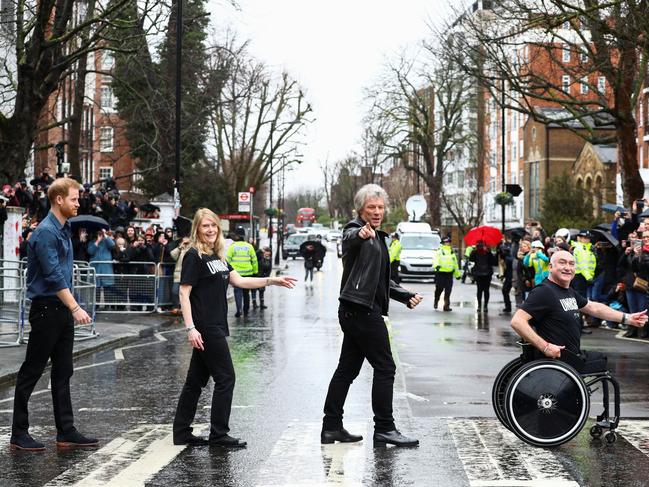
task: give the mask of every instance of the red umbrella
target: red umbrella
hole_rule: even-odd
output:
[[[464,237],[465,243],[470,246],[474,246],[480,240],[484,241],[485,245],[493,247],[499,244],[502,240],[503,236],[500,230],[494,227],[488,226],[481,226],[471,229]]]

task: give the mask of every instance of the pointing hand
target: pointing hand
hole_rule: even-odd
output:
[[[368,222],[366,225],[360,229],[359,233],[359,237],[363,239],[374,238],[376,235],[375,231]]]

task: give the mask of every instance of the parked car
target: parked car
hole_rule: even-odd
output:
[[[294,259],[299,256],[299,251],[300,245],[304,242],[309,238],[309,234],[305,232],[304,233],[300,232],[288,236],[284,242],[282,249],[282,256],[284,260],[288,259],[290,256]]]
[[[326,240],[329,242],[337,242],[341,240],[343,235],[341,231],[337,230],[330,230],[326,235]]]

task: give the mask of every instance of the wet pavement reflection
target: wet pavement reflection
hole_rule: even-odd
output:
[[[101,449],[94,451],[56,451],[47,376],[40,381],[30,404],[32,434],[47,444],[47,450],[38,456],[0,449],[0,486],[82,485],[217,486],[343,485],[408,486],[533,485],[622,486],[644,485],[649,475],[649,380],[649,344],[617,339],[614,332],[599,330],[583,340],[587,348],[607,352],[611,370],[621,382],[623,415],[618,442],[610,446],[590,438],[587,425],[575,439],[560,448],[540,449],[525,445],[495,419],[491,403],[491,386],[498,371],[519,353],[508,315],[499,315],[498,291],[493,290],[489,315],[475,312],[474,286],[455,284],[450,313],[432,310],[434,284],[409,282],[403,285],[424,295],[424,303],[414,311],[392,301],[389,325],[397,369],[394,406],[397,425],[404,433],[420,438],[418,449],[372,448],[371,371],[367,363],[350,390],[345,409],[345,427],[366,439],[358,444],[320,445],[319,438],[324,397],[338,358],[342,336],[337,321],[337,299],[342,265],[331,250],[311,287],[301,282],[293,292],[271,287],[266,294],[267,310],[254,310],[247,319],[230,317],[230,344],[237,377],[231,422],[232,434],[248,441],[248,448],[234,452],[214,447],[187,448],[171,446],[171,423],[191,352],[179,323],[170,325],[159,334],[122,348],[123,360],[111,349],[78,359],[71,387],[78,428],[101,437]],[[209,421],[211,391],[209,385],[200,399],[195,433],[204,431]],[[7,446],[11,416],[11,402],[0,402],[0,441]],[[287,273],[303,278],[302,260],[288,261]],[[0,401],[14,395],[11,384],[0,386]],[[592,413],[599,412],[599,391],[593,397]]]

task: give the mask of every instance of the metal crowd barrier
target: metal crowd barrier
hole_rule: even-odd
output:
[[[0,262],[0,337],[9,337],[0,341],[0,348],[14,347],[21,345],[23,337],[23,329],[21,325],[21,298],[23,293],[24,283],[23,275],[24,263],[18,260],[1,259]]]
[[[103,312],[120,313],[142,313],[158,311],[163,307],[172,305],[172,291],[174,263],[134,262],[122,263],[115,261],[93,261],[90,265],[97,269],[96,280],[96,310],[99,314]]]
[[[75,331],[74,340],[79,341],[96,338],[99,336],[96,330],[95,318],[96,318],[95,292],[96,284],[96,274],[94,268],[84,261],[74,261],[73,270],[73,293],[75,298],[78,303],[88,314],[91,318],[91,323],[83,325],[75,325]],[[23,285],[21,290],[20,321],[19,344],[26,343],[30,332],[26,331],[29,324],[29,313],[31,306],[31,302],[26,295],[26,287]],[[23,284],[26,280],[26,269],[22,271],[23,279]]]

